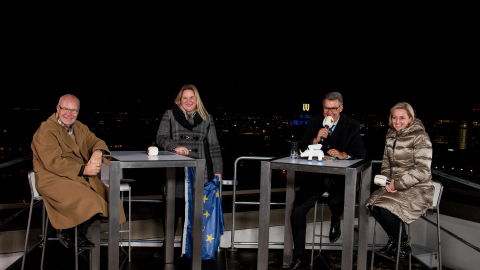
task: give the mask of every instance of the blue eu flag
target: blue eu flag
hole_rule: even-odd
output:
[[[215,260],[215,254],[220,244],[220,237],[223,233],[225,229],[220,195],[219,192],[219,181],[218,177],[216,177],[204,185],[203,212],[202,246],[202,260]],[[187,205],[188,217],[184,231],[184,251],[183,253],[187,255],[187,258],[191,258],[191,238],[192,230],[193,196],[194,167],[188,167],[188,198]]]

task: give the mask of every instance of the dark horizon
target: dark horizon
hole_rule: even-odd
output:
[[[319,103],[326,92],[339,91],[345,96],[345,113],[385,114],[398,101],[407,101],[413,105],[421,118],[462,117],[478,105],[471,94],[477,89],[472,66],[475,62],[474,19],[465,8],[460,12],[450,5],[403,7],[383,7],[374,12],[367,6],[351,6],[347,9],[327,6],[317,12],[312,7],[288,4],[257,4],[231,3],[217,8],[224,12],[217,12],[205,5],[181,7],[166,4],[153,9],[148,8],[99,6],[94,10],[87,7],[51,6],[34,3],[22,3],[9,10],[8,22],[5,26],[3,60],[3,96],[9,106],[54,108],[60,96],[68,92],[80,97],[84,111],[102,108],[129,109],[156,108],[159,114],[172,107],[173,100],[183,84],[192,83],[197,86],[208,110],[213,111],[219,106],[243,113],[247,110],[277,114],[296,104]]]

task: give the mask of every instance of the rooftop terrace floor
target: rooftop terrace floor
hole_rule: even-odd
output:
[[[134,247],[132,250],[132,262],[124,262],[127,256],[120,251],[120,265],[124,263],[121,269],[124,270],[157,269],[164,270],[190,269],[190,259],[178,258],[181,252],[180,248],[175,248],[176,259],[174,264],[164,264],[162,259],[154,258],[152,254],[160,248],[140,247]],[[226,249],[222,249],[216,253],[216,261],[202,261],[202,269],[211,270],[221,270],[245,270],[256,269],[257,257],[257,249],[239,249],[235,252],[231,252]],[[46,251],[44,269],[74,269],[74,254],[73,249],[66,250],[61,244],[56,241],[49,241]],[[283,269],[282,260],[283,249],[271,249],[269,252],[269,270]],[[322,253],[326,261],[329,265],[331,269],[340,269],[341,251],[323,251]],[[35,248],[27,257],[25,269],[39,269],[41,257],[41,248]],[[395,263],[383,257],[376,256],[374,269],[378,270],[383,269],[394,269]],[[101,249],[101,264],[100,269],[107,269],[107,248],[102,246]],[[88,264],[88,255],[86,252],[84,257],[79,258],[79,269],[89,269]],[[306,269],[328,269],[327,265],[319,257],[314,263],[313,268]],[[424,269],[428,269],[416,260],[412,258],[412,269],[417,270]],[[405,261],[400,264],[400,269],[408,269],[408,265]],[[7,269],[21,269],[21,263],[18,264]],[[370,254],[367,266],[370,266]]]

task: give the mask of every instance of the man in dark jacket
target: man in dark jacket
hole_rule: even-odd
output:
[[[323,116],[317,116],[309,120],[304,133],[298,145],[300,150],[305,151],[309,145],[321,143],[323,152],[326,154],[339,159],[363,159],[366,155],[366,151],[360,133],[360,123],[352,118],[343,114],[343,98],[341,94],[337,92],[332,92],[325,95],[323,102]],[[318,174],[310,173],[304,173],[305,177],[302,182],[301,187],[297,194],[291,216],[291,220],[294,244],[294,260],[290,266],[285,269],[305,269],[306,264],[306,259],[304,254],[305,248],[306,220],[306,216],[310,209],[314,206],[316,201],[327,191],[329,195],[327,202],[332,214],[329,238],[332,243],[338,240],[341,234],[340,227],[340,218],[343,212],[344,204],[345,177],[341,175]],[[334,121],[332,128],[328,129],[323,126],[323,121],[326,116],[331,116]]]

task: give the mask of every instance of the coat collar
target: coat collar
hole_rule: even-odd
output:
[[[53,122],[54,126],[58,131],[60,135],[58,139],[63,141],[67,146],[71,148],[74,153],[79,157],[83,157],[78,143],[76,142],[81,142],[84,138],[84,134],[81,134],[83,133],[79,131],[78,123],[73,126],[75,134],[75,139],[71,136],[68,133],[63,126],[58,123],[56,116],[55,112],[53,115],[49,117],[48,121],[49,121]]]
[[[401,130],[397,132],[395,129],[390,127],[388,132],[387,133],[387,137],[402,137],[407,135],[413,132],[421,130],[425,131],[425,128],[421,120],[417,118],[416,117],[412,125],[411,126]]]
[[[173,114],[175,119],[180,125],[189,130],[191,130],[196,126],[202,122],[203,120],[199,114],[198,112],[194,117],[194,123],[193,125],[188,122],[184,113],[179,107],[178,105],[174,105],[172,109]]]

